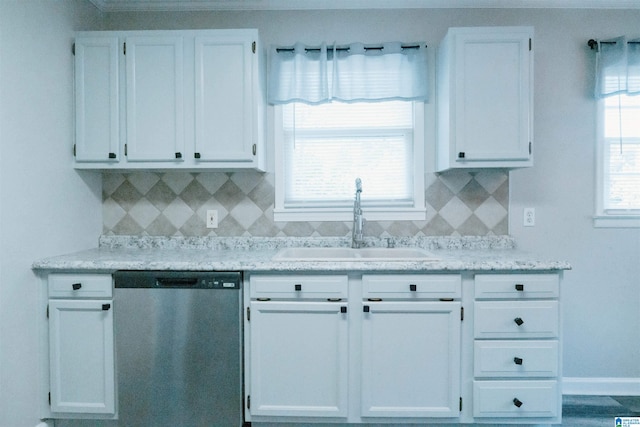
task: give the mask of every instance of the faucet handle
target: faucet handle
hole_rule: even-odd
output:
[[[362,182],[360,178],[356,178],[355,182],[356,186],[356,192],[362,192]]]

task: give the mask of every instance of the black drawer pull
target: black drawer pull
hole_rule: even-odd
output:
[[[111,308],[111,304],[102,304],[102,309],[103,311],[107,311]]]
[[[364,305],[363,308],[363,312],[368,313],[370,312],[370,307],[368,305]]]
[[[294,285],[295,291],[301,291],[302,289],[302,285],[300,284],[296,284]]]
[[[518,291],[524,291],[524,284],[515,284],[515,289]]]
[[[514,319],[514,322],[519,326],[520,326],[524,323],[523,319],[522,319],[519,317],[518,317]]]
[[[415,284],[410,284],[410,291],[415,292],[417,291],[417,285]]]
[[[176,152],[175,154],[175,158],[177,159],[181,159],[182,157],[182,153],[180,152]]]
[[[82,285],[81,283],[76,283],[72,284],[72,290],[77,290],[81,289]]]
[[[518,399],[519,398],[514,398],[513,401],[514,405],[519,408],[523,405],[523,402]]]
[[[347,307],[345,306],[341,306],[340,311],[342,313],[347,313]]]
[[[522,365],[523,363],[523,359],[518,357],[514,357],[514,363],[517,365]]]

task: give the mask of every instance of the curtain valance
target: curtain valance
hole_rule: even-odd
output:
[[[598,41],[598,46],[596,56],[596,75],[595,98],[601,98],[618,94],[636,95],[640,93],[640,41],[636,40],[628,40],[626,36],[622,36],[611,40],[603,41]]]
[[[426,101],[428,96],[427,56],[425,43],[404,44],[396,42],[373,46],[357,43],[341,46],[323,44],[314,48],[299,43],[291,47],[271,47],[269,76],[268,99],[270,104],[283,104],[293,102],[301,102],[311,104],[320,104],[335,100],[344,102],[402,100],[411,100]]]

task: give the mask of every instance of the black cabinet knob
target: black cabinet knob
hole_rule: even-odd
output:
[[[458,154],[458,158],[465,158],[465,152],[459,152]]]
[[[410,284],[410,291],[414,292],[417,291],[417,285],[415,284]]]
[[[523,405],[523,402],[518,399],[519,398],[514,398],[513,401],[514,405],[519,408]]]
[[[515,289],[518,291],[524,291],[524,284],[515,284]]]
[[[175,154],[175,158],[177,159],[181,159],[182,157],[182,153],[180,152],[176,152]]]
[[[195,152],[197,153],[194,153],[194,157],[195,159],[199,159],[201,158],[201,154],[199,152]]]
[[[103,311],[107,311],[111,308],[111,304],[102,304],[102,309]]]
[[[363,312],[368,313],[370,312],[370,307],[368,305],[364,305],[363,308]]]
[[[523,319],[522,319],[519,317],[518,317],[514,319],[514,322],[519,326],[520,326],[524,323]]]
[[[301,291],[302,289],[302,288],[301,284],[296,284],[294,285],[295,291]]]
[[[523,363],[523,359],[518,357],[514,357],[514,363],[517,365],[522,365]]]
[[[345,306],[341,306],[340,311],[342,313],[347,313],[347,307]]]
[[[116,159],[116,154],[112,152],[111,151],[108,155],[108,158],[111,159]]]
[[[72,284],[72,290],[77,290],[81,289],[82,285],[81,283],[76,283]]]

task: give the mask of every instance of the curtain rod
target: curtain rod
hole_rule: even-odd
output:
[[[401,49],[418,49],[422,46],[418,45],[401,45]],[[375,46],[371,47],[364,47],[364,51],[371,50],[377,50],[381,51],[385,48],[382,46]],[[292,52],[296,49],[292,48],[276,48],[276,52]],[[305,48],[305,52],[318,52],[322,50],[319,48]],[[338,47],[334,49],[337,51],[348,51],[351,49],[348,47]],[[425,43],[424,47],[426,48],[428,47]],[[327,50],[330,51],[329,47]]]
[[[597,50],[598,42],[598,41],[594,39],[590,39],[587,43],[589,47],[593,50]],[[616,42],[614,41],[602,41],[599,43],[604,44],[616,44]],[[628,41],[627,44],[640,44],[640,41]]]

